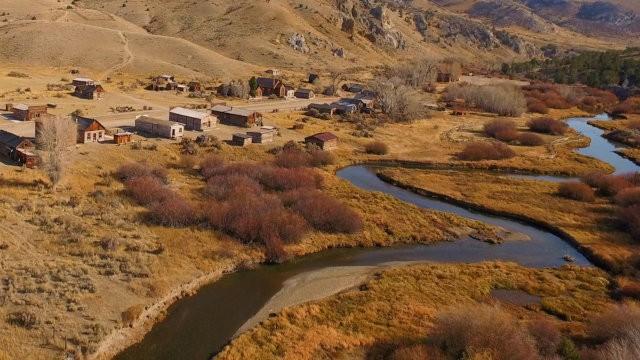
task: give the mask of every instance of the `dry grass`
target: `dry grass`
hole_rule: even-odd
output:
[[[573,320],[564,325],[569,329],[578,329],[592,314],[600,311],[610,301],[607,296],[607,281],[603,272],[596,269],[570,267],[554,270],[549,269],[541,270],[526,269],[513,264],[493,263],[485,263],[474,265],[416,265],[391,269],[383,271],[358,289],[345,292],[324,300],[287,309],[237,338],[219,355],[219,359],[228,360],[252,358],[269,359],[302,359],[335,358],[360,350],[367,353],[401,344],[421,343],[432,331],[432,323],[439,312],[448,307],[489,301],[490,290],[497,288],[519,289],[531,294],[541,296],[543,306],[530,306],[528,310],[516,306],[507,308],[519,317],[529,320],[542,317],[554,320],[544,313],[544,308],[570,315]]]

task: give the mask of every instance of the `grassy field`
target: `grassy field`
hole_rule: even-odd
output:
[[[379,358],[388,349],[399,344],[421,343],[429,334],[434,317],[438,312],[457,305],[482,302],[495,302],[490,295],[492,289],[514,289],[542,297],[540,304],[521,306],[501,304],[525,323],[533,319],[545,318],[558,323],[567,334],[578,335],[583,331],[585,321],[612,303],[607,294],[608,279],[606,273],[594,268],[581,268],[568,266],[561,269],[528,269],[509,263],[483,263],[472,265],[415,265],[399,267],[380,272],[359,288],[344,292],[327,299],[286,309],[235,339],[217,358],[225,360],[244,359],[312,359]],[[561,323],[557,317],[570,320]]]

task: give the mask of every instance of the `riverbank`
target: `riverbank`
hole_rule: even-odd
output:
[[[563,327],[570,334],[578,333],[592,314],[600,313],[608,305],[613,303],[608,296],[606,273],[599,269],[568,266],[560,269],[529,269],[514,264],[490,262],[478,264],[427,264],[400,266],[381,271],[361,286],[318,301],[287,308],[267,319],[232,341],[216,358],[220,360],[265,359],[363,358],[366,353],[370,356],[394,344],[419,343],[430,333],[431,323],[438,312],[456,305],[475,303],[495,303],[490,294],[493,289],[519,290],[541,298],[540,305],[517,306],[503,303],[503,307],[525,322],[542,318],[558,324],[564,319]]]

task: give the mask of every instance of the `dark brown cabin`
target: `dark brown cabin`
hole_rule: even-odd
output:
[[[338,140],[337,136],[330,132],[321,132],[323,133],[318,133],[311,136],[305,138],[305,144],[309,145],[310,144],[316,145],[318,147],[323,150],[331,150],[337,148],[337,144]]]

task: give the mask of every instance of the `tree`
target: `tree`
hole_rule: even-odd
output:
[[[373,86],[374,90],[377,94],[378,103],[383,112],[396,121],[409,121],[417,118],[421,115],[421,106],[414,90],[405,85],[402,79],[395,77],[390,79],[384,78],[377,79]]]
[[[66,154],[68,147],[75,143],[77,135],[77,124],[68,118],[56,117],[54,118],[46,118],[37,120],[36,125],[36,141],[39,151],[40,161],[40,165],[47,175],[54,190],[63,177],[67,167]]]
[[[253,76],[249,81],[249,92],[250,96],[254,97],[256,96],[256,92],[258,88],[258,84],[257,80],[255,76]]]

